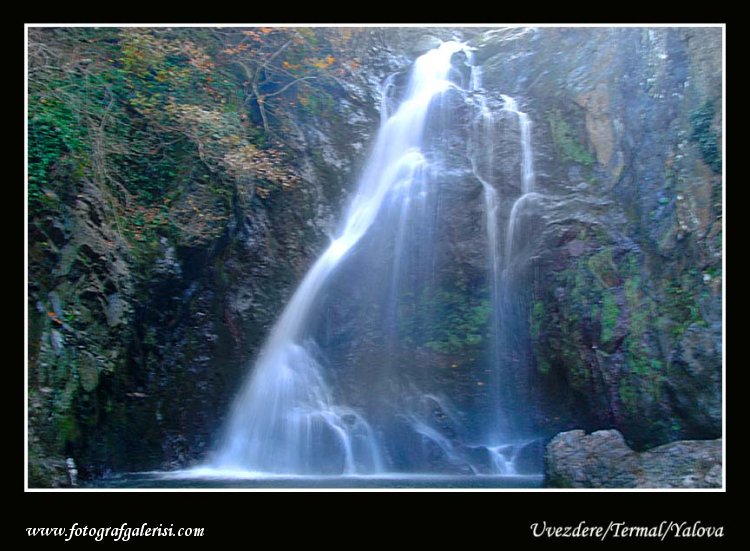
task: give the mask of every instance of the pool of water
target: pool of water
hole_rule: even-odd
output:
[[[273,475],[265,473],[218,471],[206,469],[193,469],[181,471],[162,471],[123,473],[99,479],[88,484],[88,488],[139,489],[181,489],[185,488],[220,489],[347,489],[378,489],[410,489],[451,489],[496,488],[501,489],[524,488],[543,488],[543,475],[435,475],[404,473],[394,473],[377,475],[315,476]]]

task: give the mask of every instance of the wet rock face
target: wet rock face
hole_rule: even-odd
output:
[[[526,385],[532,417],[539,430],[549,435],[578,425],[591,429],[615,426],[631,445],[641,448],[683,438],[715,438],[721,435],[721,152],[721,29],[541,29],[491,30],[473,38],[475,63],[483,65],[484,86],[490,93],[514,95],[531,118],[537,191],[544,197],[536,203],[536,221],[524,230],[528,255],[526,278],[519,288],[530,290],[527,308],[531,365]],[[502,172],[503,158],[495,160]]]
[[[638,453],[628,447],[621,433],[615,430],[600,430],[587,435],[582,429],[557,434],[547,446],[545,456],[546,486],[569,488],[717,488],[722,486],[722,440],[700,441],[677,441]]]

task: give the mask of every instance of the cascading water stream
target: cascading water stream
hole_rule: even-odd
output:
[[[515,99],[506,95],[501,95],[503,110],[514,115],[518,122],[521,149],[520,170],[521,193],[511,206],[505,233],[504,262],[500,283],[500,306],[498,313],[503,327],[500,347],[504,349],[507,366],[503,367],[503,373],[516,375],[528,365],[526,338],[529,311],[523,293],[524,270],[528,266],[527,261],[528,232],[524,233],[520,232],[523,216],[544,197],[535,191],[535,179],[531,133],[531,122],[527,114],[520,110]],[[522,394],[517,394],[512,401],[506,392],[500,399],[506,407],[525,410]],[[514,465],[518,450],[514,448],[507,457],[501,459],[499,464]],[[515,429],[518,434],[523,434],[528,423],[521,417],[516,417]],[[525,236],[526,240],[520,241],[519,235]]]
[[[470,82],[471,90],[478,109],[474,122],[473,140],[469,142],[468,155],[471,161],[474,175],[482,185],[485,217],[485,228],[487,239],[488,275],[491,301],[489,362],[490,370],[490,407],[494,414],[487,424],[486,439],[492,441],[506,438],[501,434],[502,416],[502,408],[500,402],[502,380],[499,373],[501,338],[501,288],[502,274],[498,232],[499,228],[498,213],[500,205],[497,191],[490,182],[494,181],[494,135],[496,119],[488,104],[483,88],[482,75],[482,67],[473,65],[473,59],[469,58],[472,64]]]
[[[459,42],[447,42],[417,59],[404,100],[395,112],[382,123],[374,148],[337,236],[309,271],[289,302],[262,349],[252,373],[234,404],[222,443],[213,460],[214,466],[219,468],[295,474],[332,473],[374,473],[383,471],[382,445],[369,423],[353,408],[339,404],[322,368],[315,342],[307,335],[316,322],[310,318],[322,291],[344,259],[370,229],[388,196],[402,195],[404,202],[413,195],[399,191],[411,187],[425,161],[421,148],[423,131],[431,101],[453,85],[448,79],[452,55],[465,47]],[[407,205],[402,212],[407,219]]]
[[[470,49],[460,42],[448,42],[416,59],[405,91],[393,74],[382,83],[381,123],[374,147],[335,237],[307,273],[287,305],[262,348],[250,377],[234,402],[224,433],[209,467],[219,472],[251,472],[264,475],[355,475],[397,472],[517,475],[516,460],[523,445],[516,440],[504,400],[503,355],[507,273],[512,246],[501,257],[503,237],[512,242],[514,207],[505,236],[500,225],[501,205],[495,183],[495,133],[513,129],[502,121],[482,86],[481,67],[473,66]],[[462,204],[446,202],[456,181],[446,161],[462,163],[468,159],[482,191],[487,243],[487,277],[490,303],[488,358],[490,381],[483,413],[453,407],[453,398],[474,409],[467,395],[448,396],[437,382],[437,373],[420,368],[436,340],[447,313],[429,313],[446,296],[435,263],[442,253],[445,262],[447,232]],[[502,109],[517,116],[520,130],[522,198],[533,196],[534,175],[529,120],[512,98],[502,95]],[[475,108],[472,128],[449,126],[454,99]],[[469,132],[467,157],[462,160],[450,155],[456,129]],[[472,67],[469,91],[455,83],[465,81],[452,56],[463,51]],[[422,349],[414,349],[414,339],[420,339]],[[396,95],[403,98],[394,109]]]
[[[519,110],[516,100],[508,95],[500,95],[504,103],[503,110],[513,113],[517,118],[519,126],[521,147],[521,194],[511,208],[506,236],[505,250],[506,264],[506,270],[512,265],[514,243],[514,239],[523,207],[539,198],[540,194],[534,192],[535,182],[535,177],[533,165],[533,154],[531,138],[531,123],[527,114]]]
[[[502,351],[510,342],[506,328],[513,314],[509,305],[514,299],[510,293],[512,274],[509,270],[515,259],[513,246],[521,210],[527,202],[535,200],[540,194],[533,192],[535,180],[531,134],[531,123],[527,114],[519,110],[516,100],[508,95],[501,94],[502,110],[513,114],[518,122],[521,154],[520,167],[520,182],[521,194],[511,207],[505,232],[505,244],[502,256],[500,250],[498,213],[500,209],[498,193],[492,183],[495,179],[494,170],[495,155],[494,146],[494,134],[497,130],[498,119],[489,107],[482,80],[483,70],[481,66],[474,66],[470,56],[472,68],[470,82],[477,113],[474,124],[474,141],[469,143],[469,153],[474,174],[483,187],[483,191],[492,310],[491,317],[491,341],[489,353],[490,375],[490,406],[494,414],[487,424],[484,445],[493,458],[492,467],[493,472],[510,474],[515,472],[515,462],[519,449],[519,443],[512,444],[511,428],[505,414],[506,406],[503,399],[508,394],[503,387],[507,381],[503,379],[508,367],[501,365],[503,356]]]
[[[501,93],[501,97],[504,102],[503,109],[516,115],[519,123],[522,154],[521,165],[521,185],[522,195],[532,192],[534,188],[534,183],[533,154],[531,140],[531,125],[530,120],[527,114],[519,110],[515,99]]]

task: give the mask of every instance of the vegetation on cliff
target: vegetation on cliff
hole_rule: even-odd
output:
[[[28,112],[30,483],[34,485],[62,484],[64,471],[60,458],[75,456],[85,477],[102,468],[133,468],[185,460],[192,432],[205,434],[215,429],[216,406],[200,408],[209,397],[187,397],[185,386],[197,384],[226,396],[231,374],[209,374],[205,357],[215,355],[215,346],[236,347],[245,332],[241,325],[267,323],[306,250],[320,240],[321,227],[308,228],[286,207],[291,201],[303,213],[318,201],[299,126],[323,119],[335,121],[347,118],[340,101],[363,101],[344,85],[358,68],[357,54],[368,39],[351,44],[360,29],[248,28],[130,28],[30,28],[28,34],[29,73]],[[228,252],[247,231],[263,231],[285,251],[279,259],[270,243],[264,251],[244,252],[248,263],[266,259],[266,269],[280,284],[256,304],[252,314],[241,314],[223,297],[239,274],[237,254]],[[169,411],[180,396],[198,412]],[[328,169],[320,159],[311,161],[313,172]]]
[[[66,458],[73,458],[83,480],[113,471],[181,467],[206,454],[247,366],[294,287],[328,239],[378,122],[378,101],[392,108],[406,85],[406,70],[412,58],[459,32],[444,27],[425,37],[422,29],[290,28],[29,28],[28,33],[28,267],[29,485],[66,485]],[[630,447],[640,450],[678,439],[721,437],[722,178],[721,33],[711,28],[474,30],[465,33],[482,68],[483,92],[494,118],[483,130],[492,147],[484,173],[472,166],[465,149],[475,125],[471,92],[448,90],[441,104],[441,123],[454,125],[455,142],[430,144],[448,151],[434,181],[446,210],[435,229],[440,250],[421,276],[405,282],[413,288],[395,305],[357,302],[359,288],[376,287],[378,270],[338,274],[342,301],[332,300],[327,316],[340,321],[339,331],[321,327],[335,358],[356,372],[349,394],[392,393],[391,382],[414,368],[438,397],[448,393],[462,412],[495,407],[492,370],[501,372],[503,398],[532,434],[546,436],[572,428],[619,430]],[[536,198],[519,209],[513,266],[502,265],[513,281],[504,292],[503,345],[489,352],[494,322],[479,174],[486,174],[500,199],[497,221],[504,229],[519,193],[519,126],[500,100],[500,93],[514,95],[531,121]],[[385,318],[400,326],[399,342],[383,340]],[[454,63],[456,81],[469,82],[465,56]],[[367,321],[369,330],[353,336],[345,320]],[[448,427],[447,416],[431,402],[426,407]],[[375,87],[393,73],[383,99]]]

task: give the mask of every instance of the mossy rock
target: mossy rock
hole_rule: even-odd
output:
[[[93,355],[88,352],[83,352],[79,358],[78,371],[80,384],[84,391],[91,392],[97,387],[99,380],[97,362]]]

